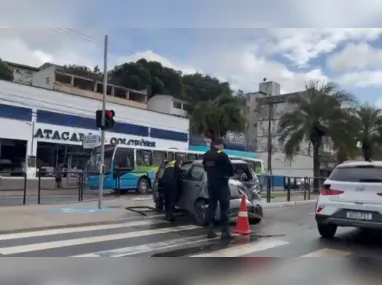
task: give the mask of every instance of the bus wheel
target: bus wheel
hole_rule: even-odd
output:
[[[149,184],[150,186],[148,179],[144,178],[140,178],[140,180],[138,182],[137,187],[137,191],[141,194],[147,194],[149,191]]]

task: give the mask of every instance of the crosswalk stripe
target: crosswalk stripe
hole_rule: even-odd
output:
[[[231,247],[213,252],[209,253],[205,253],[189,256],[192,257],[236,257],[273,248],[289,244],[289,242],[281,240],[260,240],[260,241]]]
[[[309,253],[300,257],[343,257],[347,256],[351,254],[350,252],[337,250],[326,248]]]
[[[163,223],[163,221],[148,220],[142,221],[136,221],[125,223],[120,224],[102,225],[79,227],[64,228],[47,230],[28,232],[17,233],[11,234],[6,234],[0,235],[0,241],[25,238],[36,237],[64,234],[83,232],[89,231],[104,230],[122,228],[137,226],[152,225],[156,224]]]
[[[146,230],[126,233],[118,234],[114,234],[101,236],[89,237],[57,241],[17,246],[0,248],[0,253],[4,255],[16,254],[21,253],[44,250],[58,248],[80,245],[102,242],[108,241],[112,241],[130,238],[162,234],[196,229],[201,227],[195,226],[179,226],[177,227],[163,228],[151,230]]]
[[[178,239],[168,240],[170,241],[151,243],[142,245],[120,248],[111,250],[79,255],[73,256],[71,257],[121,257],[143,253],[152,252],[156,250],[165,250],[173,248],[180,246],[185,246],[197,243],[205,242],[211,240],[206,238],[204,234],[203,236],[191,237]]]

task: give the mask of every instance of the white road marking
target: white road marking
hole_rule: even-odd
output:
[[[237,246],[232,246],[232,247],[220,250],[214,252],[194,255],[190,256],[193,257],[236,257],[273,248],[289,244],[289,242],[280,240],[276,240],[266,239],[268,240],[263,240],[256,242],[241,245]]]
[[[141,245],[134,246],[115,249],[111,250],[79,255],[73,256],[74,257],[122,257],[142,253],[150,252],[156,250],[165,250],[173,248],[180,246],[185,246],[197,243],[212,240],[210,239],[206,239],[204,234],[203,236],[192,237],[188,237],[179,239],[175,239],[163,242],[159,242]]]
[[[80,227],[73,227],[56,229],[46,230],[27,232],[0,235],[0,241],[7,240],[27,238],[34,237],[49,236],[54,235],[74,233],[90,231],[103,230],[122,228],[137,226],[150,225],[158,224],[159,223],[163,223],[163,221],[147,220],[142,221],[137,221],[125,223],[118,224],[100,225]]]
[[[302,256],[300,257],[343,257],[347,256],[351,254],[350,252],[337,250],[325,248],[324,249],[318,250]]]
[[[164,228],[149,230],[138,231],[126,233],[118,234],[114,234],[102,236],[89,237],[74,239],[65,240],[49,242],[32,244],[28,245],[15,246],[11,247],[0,248],[0,253],[4,255],[16,254],[21,253],[44,250],[58,248],[80,245],[102,242],[108,241],[112,241],[131,238],[147,236],[176,232],[196,229],[201,227],[195,226],[177,226],[179,227]]]

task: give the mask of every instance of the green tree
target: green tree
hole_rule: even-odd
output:
[[[12,81],[14,80],[13,71],[13,70],[8,64],[1,60],[1,57],[0,59],[0,78],[1,80]]]
[[[183,88],[181,72],[175,70],[170,68],[164,67],[160,62],[148,61],[145,59],[141,59],[136,62],[125,63],[121,65],[117,65],[110,73],[113,81],[120,85],[125,87],[139,90],[146,89],[148,90],[149,98],[157,94],[162,94],[171,95],[177,98],[181,98]]]
[[[240,100],[236,97],[227,95],[223,96],[220,96],[212,100],[198,102],[190,119],[191,125],[191,130],[195,133],[205,136],[213,140],[215,139],[224,137],[228,131],[237,132],[242,132],[246,130],[248,123],[242,111],[243,106]]]
[[[349,117],[349,108],[355,101],[353,96],[345,91],[339,89],[336,84],[329,82],[311,82],[306,85],[306,91],[297,96],[290,98],[289,103],[291,107],[290,111],[282,115],[280,119],[278,131],[280,135],[279,141],[284,147],[284,151],[288,159],[292,159],[294,155],[300,152],[300,145],[304,142],[309,142],[309,153],[312,146],[313,149],[313,161],[314,177],[320,177],[320,151],[324,137],[328,137],[333,141],[334,145],[340,146],[343,139],[349,136],[344,130],[343,126]],[[314,188],[318,190],[318,181],[315,180]]]
[[[220,96],[232,96],[232,91],[228,82],[222,82],[216,78],[206,75],[199,73],[189,74],[183,75],[182,79],[184,87],[183,86],[184,94],[184,99],[190,101],[194,106],[198,102],[212,100],[214,100]]]
[[[353,116],[347,127],[352,130],[354,141],[353,139],[353,144],[359,143],[359,146],[361,147],[363,158],[364,156],[365,161],[369,161],[373,158],[375,151],[379,146],[382,142],[382,111],[374,107],[365,104],[353,112]]]

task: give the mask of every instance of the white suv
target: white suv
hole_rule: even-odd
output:
[[[382,228],[382,162],[378,161],[368,162],[355,161],[351,162],[346,162],[337,166],[323,185],[322,191],[317,200],[315,217],[320,235],[324,238],[330,238],[334,237],[338,226],[343,227],[372,228]]]

